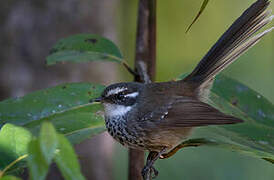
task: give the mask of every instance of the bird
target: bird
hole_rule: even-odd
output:
[[[123,145],[130,148],[144,150],[149,152],[145,166],[142,171],[144,179],[157,176],[158,172],[153,166],[157,159],[167,156],[177,148],[183,141],[187,139],[195,127],[213,125],[220,125],[242,123],[243,120],[221,112],[207,103],[211,87],[215,77],[251,47],[255,45],[265,35],[274,29],[273,27],[258,34],[254,34],[268,23],[274,18],[270,10],[266,10],[270,2],[267,0],[257,0],[236,20],[218,40],[208,52],[201,60],[191,73],[181,80],[176,81],[143,83],[133,82],[127,82],[117,83],[107,86],[99,97],[90,101],[103,103],[105,121],[106,127],[110,135],[116,140]]]

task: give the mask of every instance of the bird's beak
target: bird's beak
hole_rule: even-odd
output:
[[[90,103],[97,102],[101,102],[103,98],[101,97],[97,97],[99,98],[90,99],[89,103],[90,101]]]

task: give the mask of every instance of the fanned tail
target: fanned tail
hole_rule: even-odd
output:
[[[203,58],[190,75],[181,81],[190,81],[197,85],[199,93],[207,93],[203,92],[210,87],[215,76],[233,62],[241,55],[254,45],[265,35],[274,29],[273,27],[261,33],[254,36],[253,35],[267,24],[273,19],[274,15],[267,17],[271,14],[271,10],[266,10],[270,2],[267,0],[258,0],[248,8],[229,28],[220,38]]]

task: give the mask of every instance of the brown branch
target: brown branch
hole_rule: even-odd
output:
[[[144,82],[144,79],[139,78],[148,75],[152,81],[153,81],[155,77],[156,55],[156,0],[140,0],[139,2],[138,17],[138,25],[137,30],[136,45],[135,68],[137,72],[138,72],[140,76],[135,77],[135,81],[142,82]],[[146,68],[146,71],[144,72],[142,67],[140,67],[140,63],[144,64]]]
[[[138,82],[149,83],[150,81],[155,79],[156,53],[156,0],[139,0],[138,15],[137,35],[136,40],[135,71],[139,74],[135,76],[135,81]],[[144,165],[144,152],[142,151],[130,149],[129,152],[129,169],[128,180],[142,180],[141,172]]]

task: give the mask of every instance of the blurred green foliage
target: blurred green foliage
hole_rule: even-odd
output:
[[[245,0],[241,1],[235,0],[227,1],[223,0],[217,1],[210,1],[207,7],[198,21],[193,25],[188,34],[185,34],[186,29],[193,19],[200,7],[202,1],[180,0],[174,0],[172,1],[158,1],[157,14],[157,81],[166,81],[177,77],[184,72],[190,72],[199,61],[222,34],[232,23],[254,0]],[[166,160],[161,160],[156,163],[156,167],[160,172],[158,179],[183,179],[224,180],[228,179],[255,180],[259,179],[268,180],[274,179],[274,168],[273,164],[227,151],[206,147],[200,148],[189,148],[179,152],[171,158]],[[273,91],[274,87],[274,33],[272,32],[264,38],[228,68],[223,73],[236,79],[262,94],[274,104],[274,95]],[[117,17],[119,28],[119,37],[122,41],[121,46],[122,51],[128,61],[133,64],[135,47],[136,20],[137,10],[137,0],[130,1],[122,0],[119,12],[120,16]],[[117,149],[118,155],[114,157],[115,179],[124,179],[127,175],[127,158],[126,149],[117,144]],[[274,9],[273,1],[269,8]],[[273,26],[273,21],[268,27]]]
[[[41,126],[40,134],[38,138],[33,138],[31,142],[29,143],[28,148],[28,157],[27,159],[30,177],[31,180],[44,180],[47,174],[50,165],[53,160],[56,163],[65,180],[86,180],[81,173],[80,166],[77,157],[73,148],[67,138],[62,134],[58,134],[55,129],[52,123],[48,121],[44,121]]]

